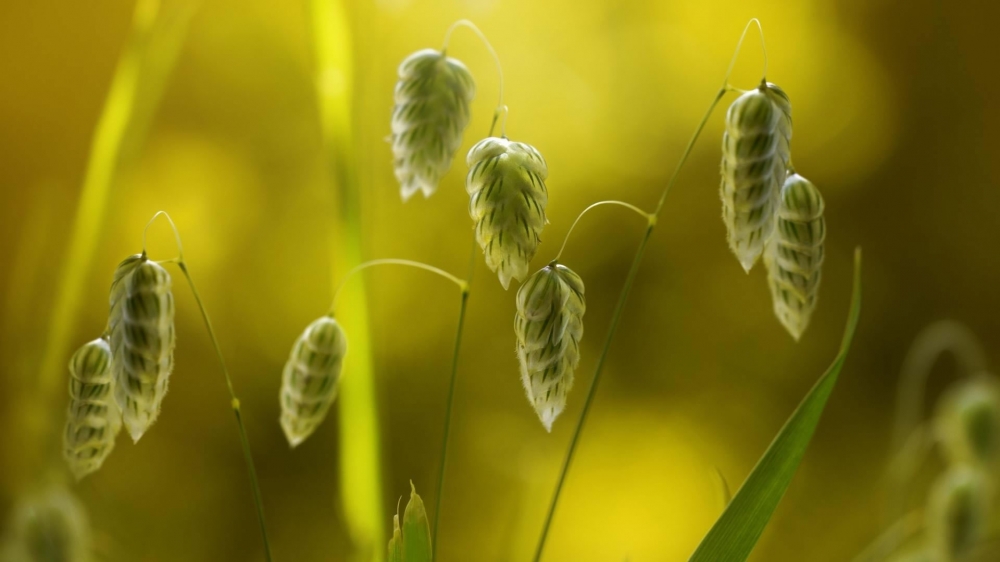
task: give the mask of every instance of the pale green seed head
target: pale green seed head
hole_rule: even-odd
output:
[[[69,364],[70,376],[69,385],[70,401],[67,411],[67,420],[63,435],[64,457],[77,480],[99,469],[114,447],[116,438],[122,426],[121,416],[113,397],[113,378],[111,368],[111,351],[107,340],[100,338],[83,345],[74,355]]]
[[[68,491],[60,486],[52,486],[47,489],[30,494],[20,499],[14,509],[10,528],[5,540],[5,548],[0,554],[0,559],[12,562],[85,562],[91,561],[91,530],[85,510],[78,500]]]
[[[173,353],[175,345],[174,306],[171,277],[163,267],[140,254],[128,258],[118,266],[111,289],[109,324],[115,399],[125,425],[134,441],[138,441],[144,433],[158,418],[173,367]]]
[[[781,190],[775,219],[776,227],[768,243],[764,257],[775,315],[795,340],[799,339],[807,327],[816,305],[821,278],[821,271],[824,258],[825,220],[823,216],[824,205],[822,197],[816,186],[798,174],[791,174],[786,180]]]
[[[785,178],[790,152],[791,126],[791,107],[787,97],[781,89],[772,84],[764,84],[743,94],[732,103],[726,115],[726,128],[723,136],[720,196],[723,206],[723,220],[727,229],[727,242],[745,270],[749,272],[762,253],[774,229],[774,218],[779,204],[778,195]]]
[[[469,105],[474,96],[475,86],[472,76],[461,62],[433,49],[425,49],[412,54],[400,64],[395,92],[395,101],[391,122],[395,174],[401,186],[401,195],[404,201],[420,190],[427,198],[435,192],[441,179],[448,171],[455,152],[461,144],[463,133],[469,121]]]
[[[926,508],[926,525],[929,548],[938,560],[946,561],[961,560],[966,556],[986,537],[989,527],[993,491],[988,479],[982,471],[969,465],[957,465],[952,467],[935,482],[930,494]]]
[[[517,295],[515,322],[516,350],[520,364],[522,381],[528,399],[546,430],[551,431],[552,424],[565,408],[567,396],[574,382],[574,373],[580,358],[579,344],[583,334],[583,316],[585,312],[584,284],[578,275],[564,265],[552,263],[536,272],[520,288]]]
[[[296,447],[312,434],[324,419],[336,396],[344,358],[347,350],[347,342],[345,334],[335,319],[325,315],[311,323],[296,341],[284,368],[279,396],[281,408],[280,424],[290,445]]]
[[[995,471],[1000,470],[1000,382],[991,375],[982,374],[976,377],[959,381],[943,396],[939,402],[935,419],[935,425],[940,442],[946,456],[952,463],[970,463]]]
[[[547,166],[541,154],[532,146],[505,138],[489,137],[474,145],[466,157],[470,169],[465,184],[470,197],[469,213],[475,224],[476,238],[483,251],[487,265],[497,274],[503,287],[507,290],[511,278],[522,280],[527,275],[529,264],[540,242],[540,234],[546,222],[545,209],[548,197],[546,188]]]

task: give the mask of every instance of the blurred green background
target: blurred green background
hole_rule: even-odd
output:
[[[758,16],[766,32],[770,79],[787,91],[795,109],[795,167],[824,191],[829,236],[819,307],[801,343],[795,344],[774,318],[762,267],[745,276],[726,246],[718,196],[718,165],[725,104],[716,110],[668,201],[636,284],[553,528],[547,560],[685,560],[720,511],[713,466],[737,487],[786,418],[834,355],[847,310],[854,245],[865,250],[865,307],[854,349],[804,463],[752,558],[759,561],[848,560],[876,535],[895,381],[907,346],[922,325],[945,316],[963,320],[992,348],[999,336],[1000,113],[988,97],[999,88],[992,2],[826,0],[813,2],[502,0],[435,1],[383,0],[345,4],[353,40],[355,141],[365,258],[413,258],[463,275],[472,233],[463,181],[465,151],[488,130],[498,80],[488,53],[470,32],[457,30],[448,52],[468,64],[478,84],[471,123],[452,169],[434,197],[401,204],[386,138],[397,64],[413,50],[439,46],[450,22],[472,18],[490,38],[504,65],[509,137],[535,145],[549,161],[549,221],[534,267],[551,260],[575,215],[593,201],[616,197],[650,209],[717,88],[745,21]],[[204,0],[191,21],[155,115],[124,155],[113,182],[96,252],[80,288],[82,311],[70,324],[66,355],[104,330],[111,273],[122,258],[141,249],[141,228],[157,209],[171,212],[233,373],[255,455],[277,560],[347,560],[351,552],[338,486],[336,414],[300,448],[290,451],[278,425],[280,372],[292,343],[306,324],[327,310],[332,291],[330,223],[338,215],[326,168],[315,88],[310,15],[306,2]],[[132,22],[133,2],[3,1],[0,5],[0,419],[0,513],[40,479],[64,477],[58,449],[46,452],[52,463],[31,462],[25,437],[46,420],[61,427],[66,398],[60,378],[54,400],[38,397],[37,382],[94,130]],[[622,282],[643,227],[633,214],[606,207],[582,221],[563,258],[587,283],[588,308],[581,364],[567,410],[547,435],[524,397],[513,347],[513,300],[478,258],[459,373],[438,560],[523,560],[531,553]],[[89,510],[97,548],[105,560],[262,560],[252,503],[225,388],[190,292],[175,273],[178,345],[170,392],[159,421],[137,446],[123,436],[102,469],[73,488]],[[380,269],[366,275],[382,443],[384,513],[391,514],[412,479],[432,510],[457,301],[454,285],[417,271]],[[749,35],[731,82],[748,89],[759,79],[762,60],[755,35]],[[173,257],[172,239],[161,224],[149,236],[154,259]]]

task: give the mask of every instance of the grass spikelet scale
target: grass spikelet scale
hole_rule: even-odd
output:
[[[174,306],[171,277],[165,269],[141,253],[125,259],[117,268],[111,290],[109,327],[111,336],[112,370],[114,376],[115,400],[122,414],[123,423],[136,443],[158,417],[173,367],[173,353],[175,345]]]
[[[318,427],[325,417],[336,396],[343,363],[347,348],[346,336],[336,320],[329,316],[324,316],[311,323],[296,341],[283,371],[280,395],[281,410],[280,423],[291,448],[298,446]]]
[[[401,186],[401,195],[404,201],[420,190],[427,198],[436,191],[441,178],[449,169],[455,152],[461,144],[462,136],[470,117],[469,105],[474,96],[475,88],[473,77],[463,63],[434,49],[424,49],[411,54],[399,65],[391,124],[395,174]]]
[[[726,116],[726,127],[723,137],[721,171],[722,178],[720,191],[729,247],[737,257],[745,271],[749,272],[762,253],[774,227],[774,216],[778,203],[778,195],[785,178],[790,154],[791,126],[791,107],[787,97],[781,89],[771,83],[763,83],[759,87],[744,93],[731,104]]]
[[[782,187],[776,217],[776,227],[765,252],[765,262],[775,315],[796,341],[807,327],[816,304],[824,255],[825,224],[823,199],[815,185],[796,173],[791,173]]]
[[[585,312],[584,284],[577,274],[561,264],[550,264],[531,276],[520,288],[517,295],[515,322],[516,350],[520,365],[522,381],[528,399],[546,430],[551,431],[552,424],[565,408],[567,395],[573,385],[575,369],[579,362],[579,342],[583,334],[583,316]]]
[[[950,468],[935,483],[931,491],[926,511],[926,524],[929,547],[936,560],[946,561],[963,560],[985,537],[988,532],[992,498],[992,488],[986,475],[979,470],[967,465],[957,465]]]
[[[474,222],[476,239],[483,251],[488,268],[497,273],[503,288],[508,289],[511,278],[522,280],[527,275],[529,264],[540,242],[540,234],[546,222],[547,189],[545,183],[547,176],[547,166],[543,157],[534,147],[524,143],[510,141],[505,137],[487,137],[472,147],[467,156],[469,171],[466,182],[467,191],[470,196],[469,212]]]
[[[983,375],[959,382],[944,395],[940,401],[935,419],[935,424],[938,436],[946,457],[953,463],[968,463],[995,470],[1000,467],[1000,384],[993,376]]]
[[[78,480],[99,469],[114,447],[116,438],[122,426],[121,415],[113,396],[114,381],[111,366],[111,348],[106,338],[99,338],[83,345],[73,356],[69,364],[70,378],[69,386],[70,402],[67,412],[67,420],[64,436],[64,456],[68,463],[71,471]]]

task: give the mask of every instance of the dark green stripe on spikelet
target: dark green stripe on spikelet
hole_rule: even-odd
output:
[[[798,340],[807,327],[816,304],[824,255],[825,225],[823,199],[817,187],[800,175],[792,173],[786,180],[780,192],[780,200],[776,215],[776,227],[767,247],[765,259],[775,315],[792,336]]]
[[[69,363],[69,387],[70,401],[67,411],[67,420],[63,435],[64,443],[63,453],[72,473],[78,480],[99,469],[114,447],[115,439],[121,428],[121,415],[113,397],[114,380],[111,368],[112,356],[108,341],[102,337],[82,345],[73,356]]]
[[[939,401],[934,422],[935,432],[947,460],[953,464],[972,464],[984,467],[993,472],[1000,472],[1000,381],[995,376],[982,373],[977,376],[964,379],[954,384]]]
[[[472,147],[467,156],[469,171],[466,181],[466,188],[470,197],[469,212],[475,226],[476,239],[483,251],[486,263],[497,275],[504,288],[508,288],[511,279],[522,280],[527,274],[530,261],[534,257],[546,219],[545,213],[548,197],[546,184],[547,167],[543,157],[535,148],[524,143],[510,141],[506,138],[488,137]]]
[[[935,560],[955,561],[967,560],[970,555],[987,537],[990,530],[991,511],[995,492],[989,477],[980,467],[966,464],[952,465],[933,485],[928,499],[925,513],[926,539],[928,549]]]
[[[579,362],[579,342],[583,334],[583,316],[585,312],[584,284],[578,275],[564,265],[552,263],[535,273],[518,289],[515,319],[516,351],[520,362],[522,382],[528,399],[545,428],[550,432],[552,424],[565,407],[567,395],[573,384],[575,370]]]
[[[723,135],[720,196],[723,204],[723,220],[726,226],[728,244],[745,270],[749,271],[762,253],[775,225],[774,217],[778,204],[778,194],[785,177],[790,154],[791,126],[791,107],[787,97],[782,90],[773,84],[765,84],[743,94],[732,103],[726,115],[726,129]]]
[[[290,445],[294,447],[304,441],[322,422],[335,398],[347,346],[346,336],[335,319],[325,315],[309,325],[294,344],[289,358],[284,367],[279,398],[281,409],[280,423]]]
[[[175,345],[174,306],[171,277],[163,267],[140,254],[129,257],[118,266],[111,286],[109,325],[115,400],[122,413],[124,424],[134,441],[138,441],[144,433],[158,418],[173,367],[173,353]]]
[[[392,133],[391,137],[395,174],[400,185],[404,202],[419,190],[427,197],[435,192],[441,179],[449,169],[455,152],[461,144],[463,133],[469,121],[470,111],[469,105],[474,96],[475,86],[471,74],[461,62],[433,49],[425,49],[412,54],[401,63],[398,71],[399,77],[395,91],[395,103],[391,119]]]

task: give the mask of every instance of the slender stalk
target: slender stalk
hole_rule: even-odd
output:
[[[338,298],[348,280],[358,273],[366,269],[377,266],[388,265],[397,265],[411,267],[431,272],[451,281],[457,285],[463,292],[467,292],[467,282],[439,268],[420,262],[404,259],[388,258],[367,261],[351,269],[342,279],[334,293],[334,297],[330,309],[332,313],[335,308]]]
[[[244,422],[242,418],[240,402],[235,393],[231,377],[209,316],[194,282],[187,267],[183,253],[183,249],[179,232],[171,218],[166,212],[159,211],[150,220],[143,232],[143,254],[146,254],[146,234],[150,225],[159,217],[163,216],[169,223],[173,231],[178,252],[178,257],[173,260],[184,275],[191,290],[218,359],[231,400],[231,404],[236,420],[245,461],[250,481],[260,530],[265,551],[266,561],[271,562],[272,556],[264,515],[262,497],[254,462]]]
[[[731,88],[729,80],[745,36],[751,25],[756,23],[760,29],[760,22],[754,17],[746,26],[740,38],[720,89],[705,113],[689,141],[674,171],[663,190],[654,213],[650,216],[646,230],[637,249],[612,316],[611,322],[584,403],[582,412],[575,428],[557,481],[556,488],[545,519],[533,560],[537,562],[541,560],[554,516],[577,445],[595,396],[612,341],[619,325],[622,314],[650,238],[668,194],[678,178],[680,173],[704,127],[718,103]],[[763,45],[763,35],[761,30],[761,40]],[[766,67],[766,47],[765,49],[765,69]]]
[[[437,538],[442,502],[448,447],[450,436],[451,421],[461,344],[469,295],[474,271],[477,246],[475,238],[473,238],[467,273],[467,280],[462,288],[459,316],[453,351],[442,438],[442,444],[440,450],[438,482],[436,493],[432,531],[432,562],[436,559],[438,548]]]
[[[655,221],[654,216],[633,205],[626,202],[614,200],[606,200],[593,203],[580,212],[565,235],[563,243],[553,261],[558,261],[564,252],[571,235],[580,221],[587,212],[599,206],[612,205],[620,206],[631,210],[648,221]]]

